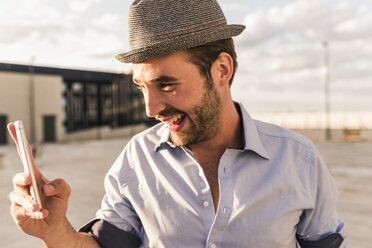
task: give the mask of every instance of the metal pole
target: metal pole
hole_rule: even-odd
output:
[[[31,57],[31,61],[29,67],[29,91],[29,99],[30,119],[30,143],[32,146],[35,142],[35,94],[34,75],[34,63],[35,57]]]
[[[330,68],[329,49],[328,42],[324,41],[323,43],[324,49],[324,57],[325,77],[325,137],[327,141],[331,140],[331,137],[330,110]]]
[[[0,169],[4,168],[4,160],[5,154],[4,153],[0,153]]]

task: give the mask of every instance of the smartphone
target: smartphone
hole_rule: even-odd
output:
[[[36,179],[32,163],[31,156],[30,152],[28,148],[28,143],[27,138],[25,134],[24,126],[22,121],[19,120],[14,122],[19,148],[21,159],[24,167],[24,171],[30,173],[32,180],[30,187],[30,191],[31,195],[36,202],[39,206],[40,209],[42,209],[42,206],[39,193]]]

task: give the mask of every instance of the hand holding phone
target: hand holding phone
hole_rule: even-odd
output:
[[[10,211],[13,219],[18,227],[27,234],[40,238],[45,242],[51,242],[47,246],[52,246],[63,243],[66,236],[66,231],[70,232],[72,227],[66,220],[66,214],[68,207],[68,200],[71,192],[71,188],[64,180],[60,178],[50,181],[41,174],[33,160],[32,153],[24,132],[24,127],[22,122],[10,122],[8,126],[9,133],[17,145],[19,154],[26,170],[30,176],[25,173],[17,173],[13,178],[14,189],[9,195],[11,203]],[[69,245],[60,245],[64,247],[69,247]]]
[[[32,181],[32,182],[30,186],[30,192],[35,201],[38,203],[40,209],[42,209],[42,206],[39,193],[36,179],[32,163],[30,152],[28,148],[28,142],[25,133],[24,126],[22,121],[18,120],[18,121],[14,122],[17,138],[19,146],[19,150],[22,162],[24,167],[24,171],[30,173]]]

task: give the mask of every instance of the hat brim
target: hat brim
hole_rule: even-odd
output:
[[[219,26],[212,29],[203,30],[196,32],[190,33],[167,40],[160,43],[156,43],[152,45],[136,49],[117,55],[115,58],[121,62],[126,63],[134,63],[144,61],[148,59],[157,57],[171,53],[177,51],[183,50],[194,47],[206,44],[207,43],[219,40],[230,38],[239,35],[245,29],[245,25],[230,24],[232,25]]]

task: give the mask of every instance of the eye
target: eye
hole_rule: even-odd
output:
[[[163,83],[159,84],[159,85],[162,91],[167,92],[173,91],[174,90],[176,86],[175,84],[171,84],[167,83],[168,84],[164,83]]]

